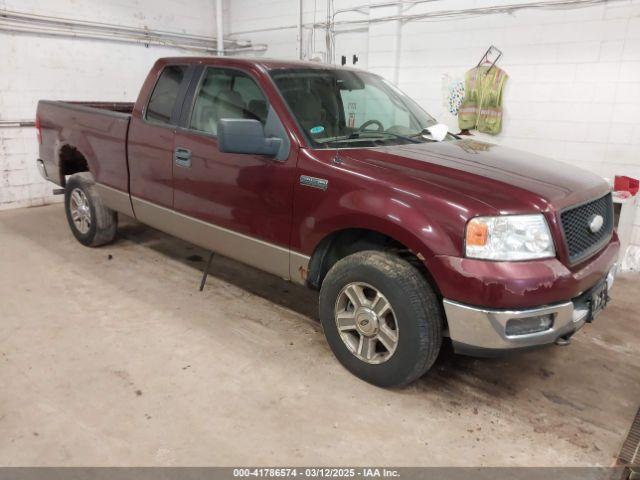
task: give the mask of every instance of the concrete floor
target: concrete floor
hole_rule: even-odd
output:
[[[120,228],[121,237],[115,244],[94,250],[80,246],[69,232],[61,204],[44,207],[0,212],[0,465],[306,465],[609,465],[620,446],[640,400],[640,338],[637,310],[640,305],[639,277],[620,277],[612,294],[615,300],[597,322],[581,330],[570,347],[551,347],[505,359],[481,360],[444,353],[432,371],[407,389],[392,391],[375,388],[351,376],[334,359],[315,320],[316,294],[223,258],[215,259],[205,292],[196,291],[206,252],[130,221]]]

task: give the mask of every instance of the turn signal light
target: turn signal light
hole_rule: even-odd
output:
[[[468,223],[466,231],[466,246],[484,246],[487,244],[488,236],[488,226],[487,224],[476,219],[473,219]]]

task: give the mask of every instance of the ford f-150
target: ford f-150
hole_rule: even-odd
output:
[[[313,63],[202,57],[160,59],[152,68],[135,103],[39,102],[36,123],[40,145],[38,166],[43,177],[65,189],[65,211],[73,235],[85,246],[100,246],[115,239],[118,212],[210,250],[319,291],[319,317],[329,345],[340,362],[356,376],[379,386],[399,386],[415,380],[432,366],[446,337],[458,353],[485,355],[568,341],[571,335],[596,316],[608,302],[618,251],[610,189],[602,177],[535,155],[446,133],[423,109],[383,78],[363,71]]]

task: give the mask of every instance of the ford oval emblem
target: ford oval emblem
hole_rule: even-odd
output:
[[[602,227],[604,222],[604,218],[600,215],[594,215],[591,219],[589,223],[589,229],[592,233],[596,234],[595,233],[599,232]]]

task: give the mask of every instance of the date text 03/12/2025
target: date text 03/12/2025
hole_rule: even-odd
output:
[[[399,476],[399,472],[395,469],[381,468],[368,468],[363,468],[238,468],[233,470],[233,477],[239,478],[246,477],[277,478],[289,478],[293,477],[308,478],[393,478]]]

